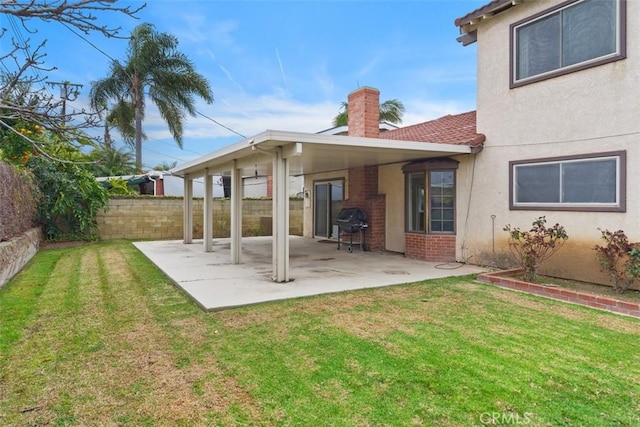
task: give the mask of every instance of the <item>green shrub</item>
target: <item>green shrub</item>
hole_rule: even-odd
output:
[[[74,163],[66,163],[55,161],[39,156],[33,156],[26,165],[33,171],[43,196],[42,203],[38,206],[37,219],[42,224],[44,234],[48,240],[84,240],[97,238],[97,228],[96,217],[99,211],[108,208],[108,192],[93,176],[86,168]]]
[[[41,196],[36,211],[36,221],[42,226],[45,237],[49,240],[67,240],[92,239],[97,237],[96,216],[99,210],[108,208],[108,193],[95,179],[89,170],[88,158],[79,147],[91,146],[90,142],[85,135],[78,134],[75,142],[64,141],[34,124],[15,122],[13,127],[16,132],[0,130],[0,146],[2,159],[20,169],[27,169],[33,176],[32,186],[40,191]]]
[[[128,185],[127,181],[121,178],[111,178],[107,180],[106,185],[102,185],[107,189],[110,196],[115,195],[123,196],[130,195],[135,195],[139,194]]]
[[[594,249],[602,271],[607,273],[614,289],[618,293],[622,293],[631,286],[640,275],[640,250],[636,244],[630,243],[627,236],[621,229],[614,232],[599,229],[601,232],[601,239],[605,241],[606,245],[596,245]]]
[[[547,259],[560,249],[568,237],[564,227],[557,223],[552,227],[546,227],[546,218],[542,216],[533,221],[532,228],[528,231],[522,231],[518,228],[507,225],[502,229],[509,233],[509,247],[517,262],[523,269],[523,280],[530,282],[535,282],[540,265]]]

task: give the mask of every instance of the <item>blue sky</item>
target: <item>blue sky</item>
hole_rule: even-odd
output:
[[[193,61],[198,72],[205,76],[212,85],[215,101],[211,106],[199,101],[197,108],[200,112],[247,137],[268,129],[315,132],[329,128],[341,102],[346,100],[347,94],[362,85],[380,89],[381,101],[396,98],[405,104],[404,125],[414,124],[446,115],[475,109],[476,89],[476,45],[463,47],[455,40],[459,33],[453,22],[457,18],[485,4],[487,0],[477,1],[450,0],[394,1],[285,1],[150,0],[137,20],[114,14],[99,15],[100,22],[122,26],[122,34],[127,35],[138,23],[151,22],[158,31],[174,34],[180,41],[179,49]],[[39,31],[32,35],[21,29],[23,38],[31,38],[33,45],[46,38],[46,65],[58,67],[48,74],[50,81],[67,81],[84,85],[79,98],[70,104],[70,108],[86,106],[91,82],[107,76],[111,58],[123,60],[126,53],[126,40],[107,39],[99,35],[83,36],[100,50],[56,22],[43,23],[33,22],[28,26]],[[186,120],[184,151],[178,148],[154,108],[149,103],[143,126],[149,139],[143,143],[143,164],[152,167],[164,161],[182,163],[244,138],[200,116]],[[15,31],[5,17],[0,17],[0,26],[8,28],[10,37]],[[4,47],[9,41],[6,35],[1,41]],[[120,1],[121,5],[141,3]]]

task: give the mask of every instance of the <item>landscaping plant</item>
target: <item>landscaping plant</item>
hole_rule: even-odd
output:
[[[546,227],[546,217],[542,216],[533,221],[532,228],[528,231],[521,231],[518,227],[513,227],[509,224],[502,229],[509,233],[509,247],[517,262],[523,269],[523,280],[530,282],[535,282],[540,265],[562,247],[568,236],[564,227],[557,223],[552,227]]]
[[[618,293],[622,293],[631,286],[636,279],[640,276],[640,250],[636,244],[630,243],[623,230],[618,230],[614,232],[599,229],[601,232],[601,237],[606,243],[604,246],[596,245],[594,249],[602,270],[608,274],[614,289]]]
[[[99,211],[108,208],[108,192],[95,179],[86,166],[90,161],[81,149],[92,145],[90,140],[84,135],[78,134],[76,141],[67,141],[59,139],[55,134],[44,130],[38,125],[30,123],[15,122],[18,133],[0,130],[0,159],[19,169],[24,169],[33,177],[32,185],[41,196],[36,205],[36,221],[43,229],[43,233],[48,240],[67,240],[92,239],[96,238],[96,217]]]

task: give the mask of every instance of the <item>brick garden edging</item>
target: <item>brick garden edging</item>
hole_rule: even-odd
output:
[[[617,300],[612,298],[583,293],[567,289],[562,288],[531,283],[516,279],[512,277],[520,271],[518,268],[513,270],[506,270],[497,272],[483,273],[477,276],[477,280],[483,283],[490,284],[505,288],[541,296],[616,313],[640,318],[640,304],[631,302]]]

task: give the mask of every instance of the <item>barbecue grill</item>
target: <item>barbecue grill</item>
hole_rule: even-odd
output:
[[[367,250],[366,243],[366,237],[365,232],[368,227],[368,219],[366,211],[360,208],[355,207],[353,208],[346,208],[341,210],[338,215],[335,224],[339,227],[338,238],[338,251],[340,249],[343,233],[349,235],[349,242],[346,250],[351,254],[354,245],[359,245],[362,251]],[[354,242],[354,234],[358,234],[359,239]]]

